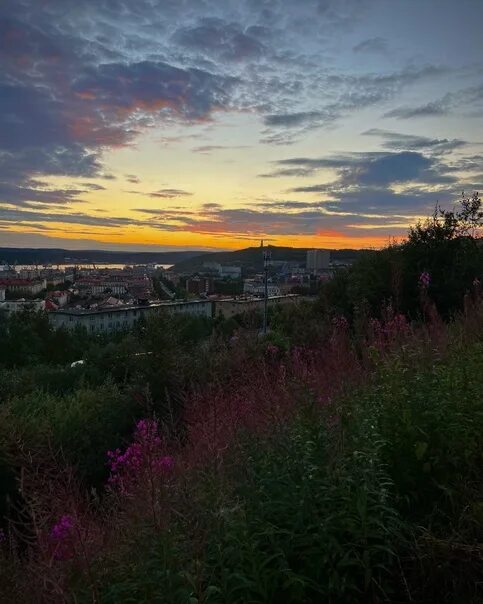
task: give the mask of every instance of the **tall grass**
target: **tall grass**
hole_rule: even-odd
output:
[[[170,602],[177,603],[420,602],[482,602],[483,510],[483,316],[481,306],[475,305],[449,327],[434,317],[428,325],[411,326],[390,312],[382,323],[362,322],[355,341],[342,318],[334,323],[331,335],[323,346],[288,350],[267,343],[263,354],[254,358],[250,346],[237,342],[225,375],[186,395],[184,430],[170,430],[149,421],[149,434],[137,431],[133,441],[105,458],[111,467],[110,486],[102,496],[84,493],[72,476],[50,471],[47,485],[34,460],[25,464],[25,519],[22,527],[12,528],[0,548],[8,574],[1,578],[5,597],[27,602]]]

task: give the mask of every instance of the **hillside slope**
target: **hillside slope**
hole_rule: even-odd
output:
[[[260,246],[246,248],[241,250],[209,253],[181,260],[174,265],[174,270],[179,271],[195,271],[200,269],[205,262],[216,262],[221,264],[241,266],[246,269],[250,268],[255,269],[262,269],[262,252]],[[307,251],[312,248],[302,248],[271,246],[266,247],[270,251],[272,260],[277,261],[292,261],[305,263]],[[364,250],[342,249],[344,250],[331,250],[331,260],[339,260],[354,261]]]
[[[59,248],[12,248],[0,247],[0,262],[15,264],[72,263],[96,262],[101,263],[149,263],[154,262],[166,264],[172,264],[195,256],[199,256],[204,253],[199,251],[138,252],[126,251],[88,250],[71,250]]]

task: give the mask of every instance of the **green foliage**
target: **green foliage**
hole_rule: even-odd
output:
[[[462,197],[459,210],[448,211],[437,208],[432,218],[411,228],[407,241],[399,245],[392,245],[378,251],[367,251],[347,270],[338,271],[333,279],[322,287],[319,305],[325,312],[332,312],[351,317],[356,306],[367,302],[372,316],[377,316],[386,303],[390,301],[395,309],[413,318],[419,317],[421,313],[419,278],[422,272],[429,272],[431,279],[428,295],[444,318],[449,318],[462,308],[465,294],[473,289],[474,278],[483,279],[483,247],[480,235],[483,214],[479,197],[476,192],[472,197]]]
[[[0,338],[2,345],[0,352],[0,367],[22,367],[40,364],[66,364],[81,358],[91,339],[83,329],[70,333],[63,329],[57,330],[53,329],[45,313],[19,312],[7,317],[0,316]]]
[[[393,549],[400,535],[399,522],[389,496],[391,485],[378,456],[379,442],[367,438],[357,443],[357,449],[339,450],[339,458],[335,461],[332,454],[333,440],[319,422],[308,417],[270,443],[248,443],[244,472],[236,478],[235,499],[230,506],[220,512],[221,518],[209,544],[210,584],[215,587],[207,602],[315,602],[327,599],[334,602],[360,601],[361,594],[384,595],[381,590],[395,555]]]
[[[377,410],[378,427],[387,442],[383,450],[383,459],[396,486],[402,510],[416,522],[427,522],[430,514],[433,528],[442,523],[444,533],[446,519],[456,510],[460,510],[476,495],[468,492],[468,486],[477,483],[483,455],[483,342],[452,352],[445,363],[434,363],[428,367],[421,363],[421,356],[412,354],[395,356],[389,363],[382,366],[377,380],[367,392],[361,393],[356,408],[350,411],[350,426],[357,426],[360,417],[368,415],[369,410]]]
[[[93,389],[81,388],[70,394],[59,396],[38,390],[23,396],[14,398],[3,406],[0,444],[7,448],[11,448],[13,439],[25,443],[28,448],[47,453],[62,454],[68,463],[76,467],[80,477],[90,484],[100,484],[106,475],[105,462],[106,451],[119,445],[132,429],[133,421],[139,411],[134,401],[121,393],[116,385],[106,384]]]
[[[483,536],[481,467],[483,460],[483,334],[474,333],[472,343],[463,343],[455,326],[450,329],[450,347],[439,355],[421,338],[385,358],[372,354],[377,367],[370,382],[321,412],[307,400],[300,408],[296,419],[264,436],[246,434],[228,456],[221,471],[217,463],[182,476],[171,504],[177,512],[166,519],[170,530],[157,533],[147,527],[136,529],[115,561],[105,561],[99,579],[103,601],[240,603],[357,602],[481,602],[480,546]]]

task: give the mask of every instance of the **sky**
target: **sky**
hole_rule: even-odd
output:
[[[483,189],[483,0],[185,0],[1,0],[0,5],[0,246],[90,248],[121,250],[238,249],[260,243],[316,248],[379,247],[405,236],[408,226],[432,213],[436,203],[452,208],[462,193]]]

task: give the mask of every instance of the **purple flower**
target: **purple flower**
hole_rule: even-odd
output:
[[[424,271],[425,272],[422,272],[419,278],[419,284],[422,288],[426,288],[429,287],[430,283],[431,280],[430,275],[428,272]]]
[[[137,422],[134,434],[134,440],[123,453],[118,449],[107,452],[110,475],[108,479],[108,484],[125,494],[131,493],[139,488],[147,476],[159,478],[163,478],[174,465],[173,457],[165,455],[164,445],[159,433],[158,422],[151,419],[144,419]]]
[[[70,535],[71,531],[74,526],[74,519],[69,515],[63,515],[60,519],[52,528],[50,532],[51,537],[55,540],[61,541]]]

